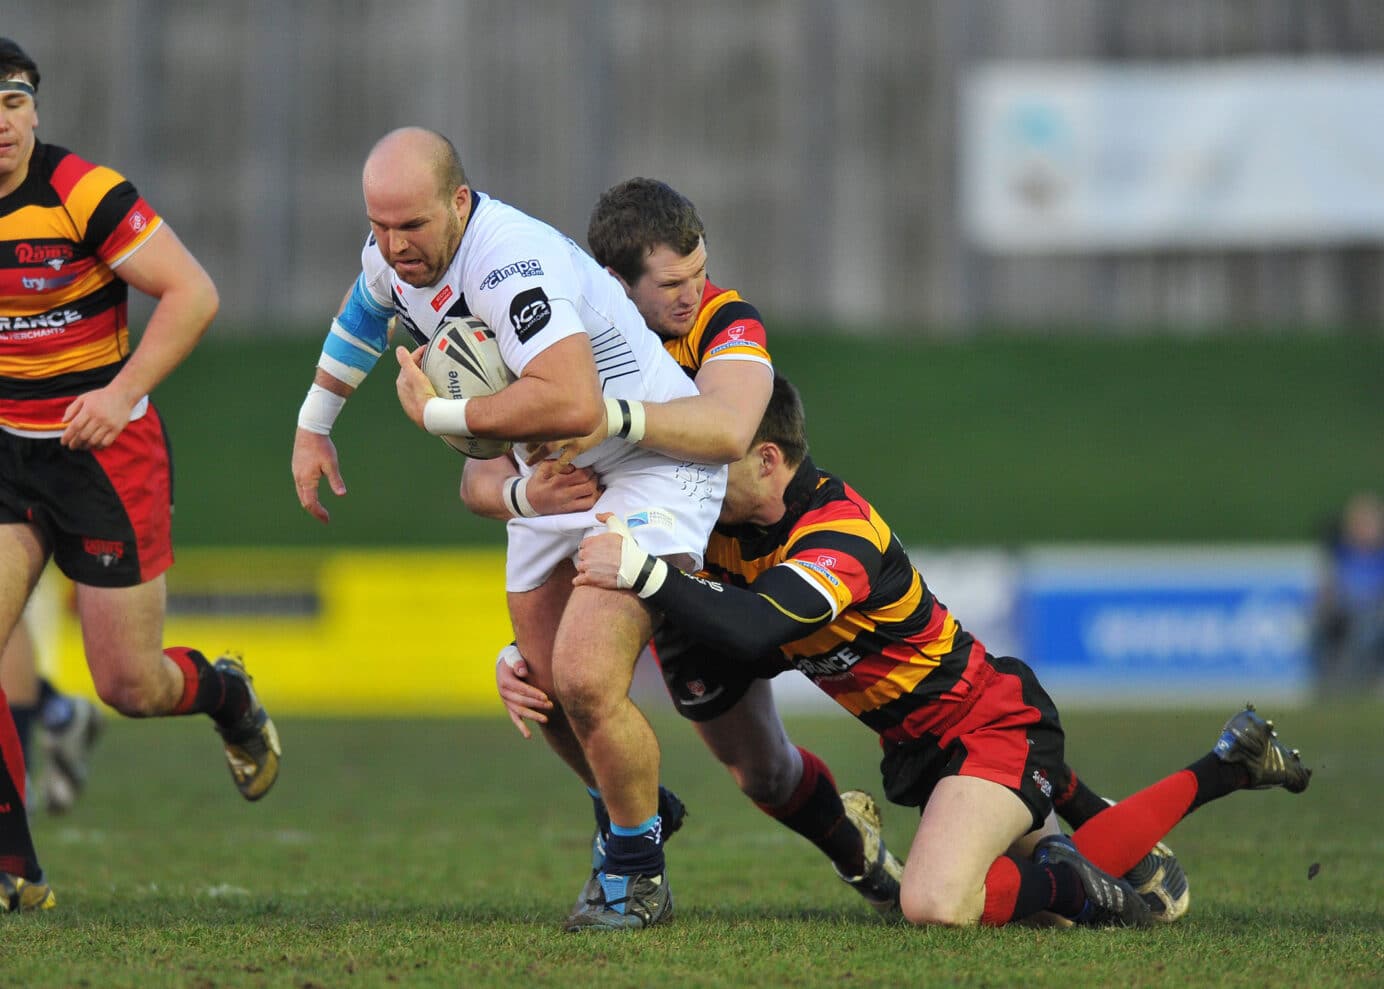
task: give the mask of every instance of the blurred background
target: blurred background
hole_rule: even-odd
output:
[[[777,364],[805,393],[816,462],[852,481],[889,519],[940,596],[995,651],[1024,655],[1059,698],[1193,701],[1309,692],[1327,649],[1348,690],[1376,686],[1384,534],[1341,540],[1346,502],[1384,489],[1384,7],[1361,0],[740,0],[725,2],[268,0],[70,0],[8,9],[1,27],[40,63],[40,137],[125,173],[204,262],[222,289],[222,315],[201,349],[154,395],[170,424],[179,469],[170,637],[245,645],[268,700],[298,711],[495,709],[489,670],[508,634],[500,584],[501,528],[466,516],[455,498],[460,459],[404,421],[383,368],[350,404],[335,433],[349,490],[323,528],[298,509],[287,469],[294,422],[330,317],[356,272],[365,231],[358,172],[370,145],[389,128],[419,122],[450,135],[475,186],[551,222],[584,244],[587,214],[602,189],[633,174],[663,178],[696,201],[709,228],[710,274],[760,307]],[[48,651],[67,681],[85,676],[55,581]],[[354,666],[359,683],[324,697],[315,675],[324,659]]]

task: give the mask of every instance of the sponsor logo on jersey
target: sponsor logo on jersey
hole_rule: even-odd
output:
[[[790,564],[812,572],[820,577],[833,587],[840,587],[840,581],[830,569],[818,562],[795,559],[788,561]]]
[[[552,310],[548,297],[540,286],[516,294],[511,303],[509,315],[513,326],[520,342],[525,343],[547,326],[551,318]]]
[[[835,568],[838,562],[836,557],[829,555],[822,555],[817,558],[816,562],[822,566],[828,568]]]
[[[122,559],[125,553],[125,544],[120,541],[83,537],[83,548],[85,552],[97,558],[103,566],[109,567]]]
[[[737,323],[726,329],[726,335],[735,340],[740,340],[744,335],[746,331],[746,326],[742,323]]]
[[[494,288],[512,275],[516,274],[523,278],[538,276],[543,274],[543,270],[538,259],[528,259],[515,262],[490,271],[481,282],[479,287],[483,290]]]
[[[430,306],[436,312],[440,312],[442,308],[454,294],[451,285],[443,286],[441,291],[430,300]]]
[[[1044,796],[1050,798],[1052,795],[1052,786],[1045,773],[1039,769],[1035,769],[1032,773],[1032,778]]]
[[[675,521],[671,513],[656,508],[626,516],[625,522],[632,529],[637,527],[650,526],[671,531],[675,530]]]
[[[22,287],[26,290],[37,292],[50,291],[70,284],[75,278],[74,273],[51,278],[39,277],[21,277]]]
[[[842,645],[834,653],[812,657],[800,657],[793,660],[793,666],[809,677],[815,679],[829,678],[848,674],[852,667],[865,658],[848,645]]]
[[[137,211],[130,213],[128,223],[131,229],[137,233],[141,231],[147,226],[148,220],[141,212]]]
[[[704,680],[698,679],[697,680],[687,681],[685,685],[687,692],[694,697],[699,698],[704,696],[707,690]]]
[[[52,311],[28,317],[0,317],[0,333],[16,333],[33,330],[59,330],[81,320],[81,315],[77,310],[66,309]],[[39,336],[50,335],[41,332]]]
[[[60,270],[64,263],[75,256],[70,244],[48,244],[38,245],[22,242],[15,246],[15,256],[18,263],[27,265],[36,264],[44,264],[55,270]]]

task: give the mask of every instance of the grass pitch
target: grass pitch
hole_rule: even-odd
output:
[[[586,874],[590,826],[588,798],[538,740],[524,743],[500,717],[462,721],[280,721],[286,759],[278,787],[258,806],[237,798],[206,719],[156,723],[113,722],[96,756],[92,786],[74,813],[34,822],[61,905],[45,915],[0,916],[0,985],[105,987],[642,986],[1375,986],[1384,984],[1384,849],[1378,822],[1384,770],[1378,751],[1384,704],[1265,711],[1316,771],[1311,788],[1299,797],[1276,791],[1237,794],[1194,813],[1169,839],[1191,877],[1193,910],[1180,924],[1146,931],[920,930],[878,920],[833,874],[818,852],[750,807],[684,724],[650,701],[664,753],[664,779],[687,800],[691,815],[668,849],[678,917],[665,927],[631,935],[565,935],[558,927]],[[1187,712],[1068,713],[1070,759],[1095,786],[1119,797],[1205,753],[1230,710]],[[845,715],[788,718],[793,737],[828,759],[841,786],[879,790],[875,739]],[[906,853],[916,818],[908,809],[887,806],[885,824],[892,847]]]

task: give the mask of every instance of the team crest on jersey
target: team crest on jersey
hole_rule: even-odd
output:
[[[705,695],[707,689],[704,681],[700,679],[689,681],[685,683],[686,691],[695,698],[700,698]]]
[[[25,265],[44,264],[56,271],[60,270],[65,262],[72,259],[74,255],[72,247],[66,244],[58,244],[36,245],[24,242],[15,245],[15,257],[17,262]]]
[[[542,287],[537,287],[517,293],[511,303],[509,315],[520,343],[525,343],[550,323],[552,312],[551,304]]]

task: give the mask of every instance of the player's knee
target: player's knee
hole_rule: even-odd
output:
[[[569,723],[580,733],[590,726],[600,723],[621,699],[608,685],[589,678],[556,676],[554,685],[557,701],[566,715]]]
[[[135,718],[156,716],[163,713],[167,705],[158,684],[152,678],[144,676],[138,671],[122,670],[100,673],[93,669],[93,683],[100,700],[124,716]]]
[[[777,807],[787,802],[796,790],[801,771],[800,765],[788,759],[765,758],[764,753],[737,753],[729,758],[721,759],[743,794],[756,803],[764,806]]]
[[[964,898],[953,896],[929,887],[911,888],[906,885],[901,891],[900,906],[904,919],[916,926],[935,926],[958,927],[973,925],[979,920],[979,911]]]

